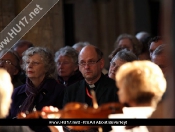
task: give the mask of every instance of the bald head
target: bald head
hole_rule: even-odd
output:
[[[93,84],[100,78],[102,70],[104,66],[103,54],[98,48],[92,45],[87,45],[89,46],[86,46],[80,51],[78,60],[79,62],[79,69],[85,79],[88,84]]]
[[[88,45],[84,47],[83,47],[80,53],[79,52],[79,56],[82,54],[87,53],[85,54],[89,53],[87,54],[93,54],[97,56],[98,58],[102,58],[103,57],[103,53],[100,51],[101,50],[96,47],[92,45]]]

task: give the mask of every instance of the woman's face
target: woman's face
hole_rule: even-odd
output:
[[[115,76],[117,71],[119,67],[125,63],[127,62],[118,58],[117,58],[115,59],[110,62],[110,66],[108,75],[109,77],[110,78],[114,80],[115,80]]]
[[[125,48],[131,51],[133,51],[133,46],[130,39],[126,38],[122,39],[119,41],[118,47],[123,48]]]
[[[44,63],[40,55],[39,54],[35,54],[32,56],[30,56],[26,62],[26,74],[29,79],[41,79],[41,80],[45,77],[46,71]]]
[[[73,62],[72,58],[71,58],[67,56],[59,56],[57,62],[57,72],[59,76],[60,76],[65,80],[66,80],[71,76],[72,76],[77,69],[78,69],[78,65]]]

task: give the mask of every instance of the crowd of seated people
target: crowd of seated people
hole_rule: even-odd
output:
[[[141,63],[141,60],[147,60],[145,63],[152,65],[152,62],[159,66],[165,77],[168,75],[170,65],[172,65],[168,59],[164,51],[166,47],[161,37],[157,36],[150,38],[148,33],[145,38],[140,40],[138,35],[134,36],[129,34],[122,34],[117,37],[114,49],[109,56],[110,64],[108,74],[104,75],[103,71],[105,67],[104,56],[100,48],[93,45],[87,42],[78,42],[71,47],[67,46],[58,49],[54,57],[54,55],[49,49],[41,47],[35,47],[31,42],[23,40],[19,41],[19,45],[17,45],[10,50],[6,50],[0,51],[0,66],[7,71],[10,75],[14,89],[12,96],[12,101],[9,113],[6,118],[13,119],[17,117],[18,113],[23,112],[27,114],[37,110],[38,111],[42,110],[43,107],[48,106],[52,106],[62,110],[68,103],[77,102],[85,104],[89,107],[94,107],[94,97],[91,93],[95,92],[96,105],[99,106],[111,102],[122,103],[120,97],[117,93],[120,93],[121,87],[117,82],[116,76],[119,76],[118,69],[124,65],[130,64]],[[40,132],[50,132],[47,126],[42,127],[40,126],[29,126],[33,131]],[[103,127],[103,131],[110,131],[112,127]],[[75,131],[65,127],[64,126],[64,131]],[[93,132],[98,131],[97,129],[89,129]],[[23,73],[23,78],[19,75]],[[126,83],[129,83],[127,79]]]

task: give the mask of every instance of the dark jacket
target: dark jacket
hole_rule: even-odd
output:
[[[115,81],[102,74],[98,85],[95,92],[96,92],[96,96],[98,105],[104,104],[105,103],[114,102],[118,102],[117,90],[118,90],[115,84]],[[63,106],[67,103],[71,102],[75,102],[86,103],[85,98],[86,94],[85,87],[85,80],[82,80],[66,88],[64,97],[63,102]]]
[[[78,70],[77,70],[74,75],[70,76],[70,79],[69,77],[68,81],[65,82],[62,77],[58,76],[58,82],[61,84],[65,85],[66,87],[72,84],[76,83],[76,82],[81,80],[84,79],[80,71]]]
[[[62,104],[63,100],[64,92],[65,87],[64,86],[60,84],[54,79],[49,78],[49,79],[46,80],[41,91],[38,96],[36,101],[35,102],[35,107],[37,110],[41,110],[43,107],[44,106],[49,106],[51,105],[59,108],[60,109],[62,108]],[[14,89],[14,91],[12,95],[12,103],[9,116],[11,118],[16,117],[16,116],[20,111],[20,107],[26,98],[27,96],[25,92],[26,84],[23,85],[18,87]]]

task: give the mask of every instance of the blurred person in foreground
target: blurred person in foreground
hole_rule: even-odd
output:
[[[23,69],[26,73],[27,77],[26,82],[27,83],[23,85],[16,88],[15,89],[12,96],[12,103],[10,111],[8,118],[15,118],[19,112],[29,113],[34,111],[36,110],[40,110],[45,106],[51,105],[60,109],[62,108],[62,104],[64,93],[64,91],[65,87],[57,82],[55,79],[56,68],[56,64],[55,64],[53,55],[48,49],[40,47],[32,47],[28,49],[23,53]],[[43,132],[51,131],[44,127],[30,127],[34,130],[38,132],[42,131]]]
[[[126,104],[130,107],[124,107],[123,110],[123,114],[113,114],[109,115],[109,118],[149,118],[156,108],[158,103],[161,99],[166,89],[166,81],[162,72],[160,68],[155,64],[149,61],[135,61],[133,62],[129,62],[122,65],[119,69],[116,75],[116,85],[118,86],[119,90],[118,92],[119,100],[122,104]],[[124,126],[112,126],[113,130],[112,132],[142,132],[149,132],[149,129],[145,126],[126,127]]]
[[[8,114],[10,108],[11,100],[12,102],[11,97],[13,90],[13,86],[11,82],[11,78],[9,74],[6,70],[2,69],[0,69],[0,119],[1,119],[5,118]],[[0,126],[0,132],[32,132],[28,127],[24,126]]]

